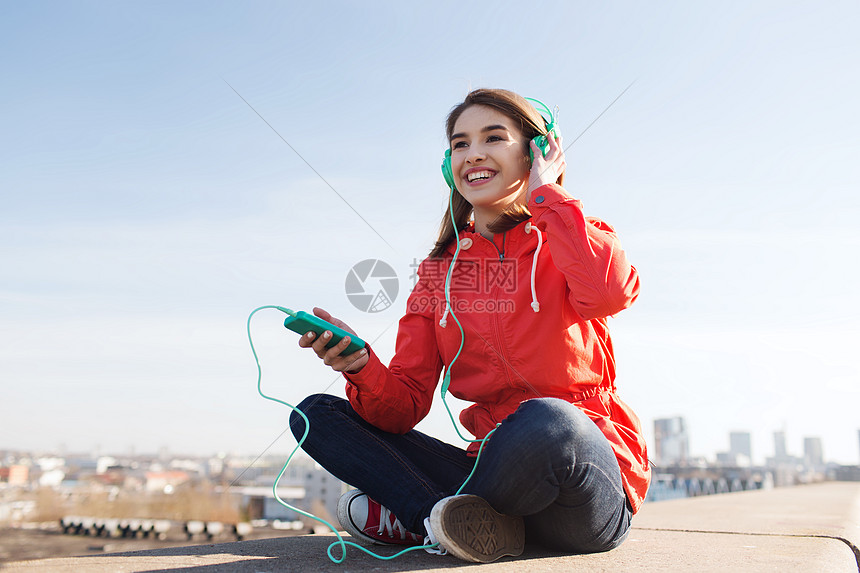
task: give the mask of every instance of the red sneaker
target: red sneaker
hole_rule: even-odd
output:
[[[398,519],[385,507],[376,502],[359,490],[352,490],[342,495],[338,504],[338,518],[342,526],[349,534],[358,539],[370,543],[384,545],[398,545],[415,546],[424,544],[424,536],[408,532]]]

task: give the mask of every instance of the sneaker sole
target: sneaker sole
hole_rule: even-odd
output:
[[[434,506],[430,518],[431,529],[439,542],[451,554],[465,561],[485,563],[494,561],[504,556],[519,556],[523,553],[525,536],[522,518],[498,513],[481,497],[470,495],[460,495],[443,499]]]

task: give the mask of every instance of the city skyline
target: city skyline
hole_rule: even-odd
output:
[[[858,455],[856,460],[838,461],[829,459],[827,455],[827,442],[819,436],[797,436],[797,447],[793,447],[786,440],[784,428],[769,433],[771,448],[757,453],[752,446],[753,433],[741,430],[730,431],[726,436],[727,447],[709,452],[694,452],[689,449],[690,436],[686,429],[686,419],[682,416],[667,418],[658,418],[654,420],[654,425],[667,422],[681,423],[681,432],[686,443],[676,455],[688,460],[705,460],[709,463],[721,463],[721,454],[745,454],[754,466],[765,466],[769,460],[778,459],[806,460],[809,456],[808,448],[813,448],[824,463],[833,463],[845,465],[860,465],[860,429],[857,430],[857,441]],[[91,448],[69,450],[61,445],[55,448],[25,449],[0,445],[0,453],[24,453],[34,458],[49,456],[65,457],[70,456],[88,456],[93,459],[115,457],[165,459],[233,457],[231,458],[245,458],[249,460],[286,458],[290,451],[269,449],[257,452],[249,451],[201,451],[193,452],[173,451],[166,445],[151,451],[140,451],[132,445],[125,449],[107,450],[98,445]],[[654,436],[653,442],[649,443],[649,457],[659,466],[660,447],[658,445],[659,431],[650,432]],[[300,448],[295,455],[310,460]]]
[[[802,436],[802,448],[796,450],[788,446],[784,428],[772,432],[772,455],[767,454],[771,451],[755,452],[752,447],[752,432],[735,429],[727,434],[728,449],[708,453],[690,453],[689,442],[691,437],[687,429],[686,419],[682,416],[654,419],[654,443],[649,445],[649,456],[657,466],[696,462],[703,459],[710,463],[766,466],[775,463],[802,461],[811,466],[837,462],[828,459],[824,440],[819,436]],[[860,454],[858,460],[844,465],[860,466]],[[860,430],[858,430],[858,452],[860,452]]]
[[[308,311],[319,305],[351,325],[388,362],[416,262],[430,252],[448,195],[439,167],[445,147],[444,116],[473,87],[504,87],[557,107],[566,150],[565,188],[593,215],[613,226],[641,278],[642,292],[632,307],[609,319],[619,396],[636,411],[651,445],[654,419],[684,415],[693,456],[729,450],[730,431],[750,431],[753,458],[763,459],[773,446],[771,433],[785,427],[787,448],[799,456],[805,436],[821,436],[825,458],[847,464],[857,463],[856,412],[860,397],[860,365],[853,359],[860,336],[855,257],[860,244],[860,142],[860,78],[845,72],[860,66],[857,2],[666,5],[550,3],[532,15],[545,21],[538,41],[524,35],[522,2],[379,4],[368,24],[365,5],[217,4],[193,1],[172,5],[16,3],[5,6],[0,46],[5,89],[0,89],[0,263],[0,447],[115,451],[290,452],[295,442],[286,428],[289,410],[260,398],[245,326],[250,311],[268,303]],[[344,381],[298,345],[278,310],[256,314],[251,326],[268,393],[294,405],[317,391],[344,395]],[[367,258],[385,261],[397,274],[400,292],[390,307],[371,313],[353,307],[344,285],[351,268]],[[438,398],[418,429],[464,447]],[[464,41],[460,21],[483,24]],[[448,397],[455,414],[465,404]]]

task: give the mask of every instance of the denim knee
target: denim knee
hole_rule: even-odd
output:
[[[341,399],[334,396],[323,394],[316,394],[307,397],[295,407],[303,413],[304,413],[311,425],[314,426],[314,420],[319,418],[326,412],[331,411],[331,406],[333,402]],[[306,429],[305,422],[301,415],[294,409],[290,416],[290,428],[296,440],[300,441]]]
[[[514,439],[521,447],[531,444],[540,444],[542,450],[553,460],[576,459],[581,454],[588,454],[588,450],[603,450],[608,457],[614,457],[608,442],[596,424],[581,410],[575,405],[559,398],[537,398],[523,402],[509,420],[517,435]]]
[[[534,398],[521,403],[516,412],[517,416],[528,417],[529,425],[533,427],[545,437],[550,434],[553,438],[562,440],[575,438],[585,432],[591,431],[594,425],[590,418],[576,406],[562,399],[556,398]]]

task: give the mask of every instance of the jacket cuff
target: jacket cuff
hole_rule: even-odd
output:
[[[380,379],[379,369],[383,367],[381,361],[369,345],[365,345],[368,352],[368,361],[365,365],[359,372],[355,373],[342,372],[343,376],[346,380],[348,384],[365,393],[373,387],[367,383]]]

